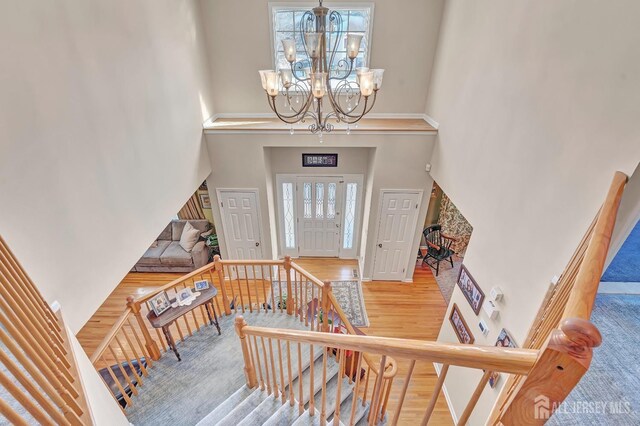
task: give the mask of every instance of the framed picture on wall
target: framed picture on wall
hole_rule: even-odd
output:
[[[518,347],[513,338],[506,329],[503,328],[500,333],[496,341],[495,346],[500,347],[506,347],[514,348]],[[500,379],[500,373],[496,372],[492,372],[489,378],[489,385],[492,389],[496,387]]]
[[[209,194],[204,193],[206,194],[199,194],[200,201],[201,205],[201,207],[207,209],[211,209],[211,203],[209,195]]]
[[[457,283],[465,297],[471,306],[475,314],[478,315],[482,305],[485,295],[463,264],[461,267],[458,278]]]
[[[473,343],[475,339],[472,334],[457,305],[454,303],[449,319],[460,342],[462,343],[469,344]]]

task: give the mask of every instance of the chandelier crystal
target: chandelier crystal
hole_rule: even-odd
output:
[[[262,86],[266,93],[269,106],[280,120],[288,124],[310,121],[309,130],[313,133],[331,132],[334,127],[330,120],[347,124],[347,134],[350,126],[361,120],[374,106],[378,90],[382,87],[384,69],[354,68],[356,59],[360,51],[363,34],[344,33],[344,20],[337,10],[330,11],[319,0],[319,6],[303,14],[300,26],[305,57],[297,58],[296,39],[282,39],[284,56],[289,64],[288,68],[259,71]],[[346,57],[337,57],[337,50],[346,50]],[[355,70],[355,82],[352,76]]]

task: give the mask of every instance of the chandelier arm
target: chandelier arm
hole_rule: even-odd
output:
[[[272,110],[280,120],[288,124],[294,124],[303,120],[308,110],[310,104],[307,100],[307,104],[305,107],[304,111],[300,110],[300,112],[296,114],[289,116],[279,113],[275,102],[276,96],[271,96],[267,94],[269,104]]]
[[[365,108],[363,114],[355,114],[347,112],[340,106],[339,101],[335,98],[340,96],[340,93],[343,89],[338,84],[335,95],[331,90],[328,91],[330,102],[334,111],[336,112],[336,116],[342,121],[349,123],[349,119],[361,119],[364,114],[368,113],[371,109],[371,106],[367,112],[366,109],[366,101],[365,104]],[[345,81],[341,84],[349,89],[352,89],[348,82]],[[360,104],[361,94],[358,90],[358,105]],[[365,102],[367,99],[365,97]],[[355,84],[359,86],[360,86],[356,83]],[[375,96],[374,101],[375,103]]]
[[[296,67],[300,71],[304,70],[303,69],[303,61],[297,61],[290,63],[293,76],[297,81],[302,82],[309,82],[311,77],[301,78],[296,74]]]
[[[342,16],[339,12],[334,10],[329,15],[329,25],[331,26],[331,22],[335,20],[337,24],[338,31],[331,50],[331,54],[329,62],[326,66],[327,74],[330,80],[331,67],[334,61],[335,55],[339,46],[339,42],[343,35],[344,31],[342,27]],[[329,30],[332,28],[330,27]]]
[[[371,108],[370,107],[367,111],[368,97],[365,97],[364,108],[362,112],[358,115],[354,116],[350,115],[345,115],[342,117],[340,117],[340,121],[349,125],[354,124],[360,121],[368,112]],[[346,117],[348,118],[343,118]]]
[[[286,98],[291,108],[295,113],[289,117],[293,117],[300,114],[303,110],[308,109],[306,105],[310,102],[311,93],[305,89],[302,85],[296,83],[292,86],[299,89],[299,91],[305,99],[303,103],[299,109],[294,108],[291,102],[292,97],[289,93],[291,88],[286,89],[285,95],[283,94]]]

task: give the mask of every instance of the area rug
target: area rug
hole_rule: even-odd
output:
[[[462,258],[454,256],[453,260],[454,264],[453,269],[450,263],[445,261],[441,262],[438,276],[435,276],[435,270],[431,269],[440,290],[447,305],[451,301],[452,294],[456,284],[462,262]],[[429,266],[420,261],[419,265],[424,268],[429,268]],[[428,261],[432,262],[433,258]]]
[[[637,344],[640,340],[640,295],[631,295],[598,294],[591,319],[603,335],[602,346],[594,349],[591,367],[560,408],[551,418],[546,425],[640,425],[640,364],[637,360],[640,355],[640,350]]]
[[[347,280],[343,281],[331,281],[332,292],[338,302],[345,313],[350,323],[356,327],[367,327],[370,325],[364,301],[361,284],[359,280]],[[282,298],[286,297],[287,293],[286,284],[275,281],[272,284],[273,293],[277,305],[280,298],[280,288],[282,288]],[[311,301],[311,286],[308,282],[306,300]],[[315,298],[319,298],[319,294],[314,294]],[[272,299],[270,294],[268,300]]]
[[[605,272],[602,277],[602,281],[607,282],[629,282],[636,283],[640,282],[640,220],[629,235]]]

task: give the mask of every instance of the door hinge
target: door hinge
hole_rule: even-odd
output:
[[[225,207],[223,205],[223,202],[221,202],[220,205],[221,207]]]
[[[418,209],[418,205],[417,203],[415,208]]]
[[[339,183],[344,183],[345,181],[344,180],[340,180]]]
[[[405,271],[405,268],[403,268],[402,273],[406,272]]]

